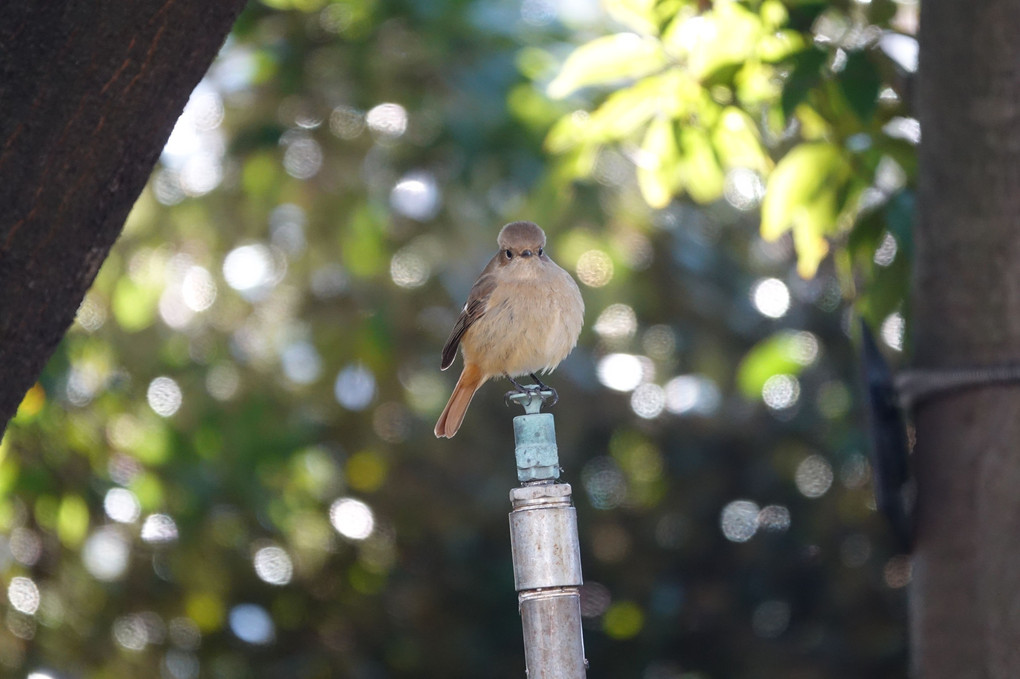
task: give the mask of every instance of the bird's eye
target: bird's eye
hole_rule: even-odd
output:
[[[538,256],[542,256],[544,252],[544,248],[539,248],[537,252]]]
[[[506,249],[508,250],[505,250],[505,255],[508,260],[512,259],[513,255],[512,251],[510,249]]]

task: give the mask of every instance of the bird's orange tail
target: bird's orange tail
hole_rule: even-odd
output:
[[[477,366],[471,363],[466,363],[451,396],[436,425],[434,432],[437,438],[445,437],[452,438],[458,431],[474,394],[485,380]]]

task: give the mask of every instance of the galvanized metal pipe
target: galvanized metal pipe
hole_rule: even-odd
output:
[[[524,637],[525,659],[528,679],[584,679],[587,667],[581,630],[580,591],[582,580],[576,513],[571,501],[571,486],[555,482],[560,472],[552,414],[538,413],[542,400],[537,394],[527,400],[511,397],[525,407],[526,414],[514,419],[518,476],[523,485],[510,491],[512,509],[509,516],[515,588],[518,592]]]

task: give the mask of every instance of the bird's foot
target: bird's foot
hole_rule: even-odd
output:
[[[538,386],[540,392],[551,392],[551,400],[548,405],[551,407],[557,404],[559,399],[557,391],[543,383],[535,373],[531,373],[530,376]],[[544,395],[542,399],[546,398]]]
[[[508,375],[505,376],[514,385],[515,389],[505,393],[504,399],[508,408],[511,402],[517,403],[529,410],[533,402],[538,398],[538,408],[548,399],[550,399],[549,406],[555,405],[558,401],[558,393],[553,389],[542,383],[535,375],[531,375],[537,384],[529,385],[523,385]]]

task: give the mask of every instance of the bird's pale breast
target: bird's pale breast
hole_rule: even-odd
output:
[[[484,374],[491,376],[506,374],[513,376],[552,370],[567,356],[576,344],[583,322],[583,302],[576,284],[566,271],[549,261],[540,276],[514,281],[501,281],[490,297],[485,314],[469,328],[462,341],[465,358],[478,364]]]

